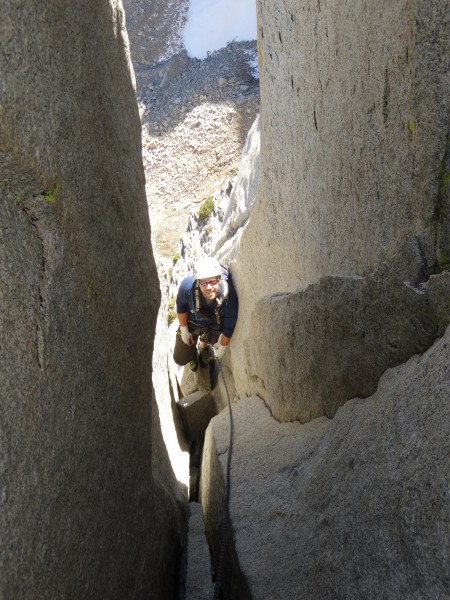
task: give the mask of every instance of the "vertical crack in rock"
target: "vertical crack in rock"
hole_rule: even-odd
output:
[[[52,210],[49,205],[54,199],[55,192],[43,192],[27,198],[19,203],[19,207],[26,217],[32,228],[41,248],[39,281],[38,300],[38,309],[36,317],[36,359],[40,369],[45,370],[45,336],[44,334],[45,328],[48,323],[47,289],[51,275],[49,267],[49,259],[50,241],[53,236],[52,229],[49,225],[52,219]]]
[[[389,74],[388,69],[386,69],[385,72],[385,78],[383,98],[383,108],[382,112],[383,116],[383,122],[386,123],[387,121],[389,110],[390,91]]]
[[[436,204],[437,232],[436,251],[437,263],[441,269],[450,269],[450,132],[446,132],[446,144],[443,159],[439,171],[439,185]]]

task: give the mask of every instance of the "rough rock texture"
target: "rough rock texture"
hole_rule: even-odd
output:
[[[180,533],[184,517],[168,470],[163,489],[160,474],[152,475],[152,463],[163,464],[165,451],[151,437],[152,349],[160,292],[152,255],[141,158],[140,129],[121,5],[117,1],[44,3],[33,0],[23,3],[4,1],[0,23],[0,72],[0,318],[1,442],[0,553],[1,574],[0,595],[4,600],[47,598],[169,598],[175,594]]]
[[[231,477],[231,520],[235,549],[228,549],[236,571],[223,579],[227,589],[226,598],[279,599],[385,598],[446,599],[450,592],[449,548],[450,524],[448,461],[450,449],[448,426],[450,415],[450,329],[425,355],[412,357],[406,364],[385,372],[375,394],[366,400],[354,399],[338,410],[333,420],[321,417],[306,424],[276,422],[260,399],[251,397],[233,406],[234,430]],[[229,442],[229,411],[224,411],[211,422],[205,441],[201,496],[209,538],[217,560],[217,543]]]
[[[168,58],[174,54],[180,52],[184,47],[182,36],[190,0],[124,0],[123,3],[126,14],[127,30],[129,34],[131,55],[135,69],[148,65],[152,65]]]
[[[261,180],[232,270],[240,301],[239,319],[231,345],[231,364],[239,400],[233,407],[235,434],[231,479],[231,521],[233,536],[228,538],[223,598],[309,598],[447,598],[450,593],[448,479],[449,465],[450,329],[440,341],[450,320],[449,127],[450,2],[432,1],[378,3],[372,0],[300,2],[258,0],[261,91]],[[223,509],[229,428],[227,410],[213,420],[206,434],[200,491],[209,538],[216,562],[219,550],[219,527]]]
[[[254,201],[260,180],[261,169],[260,154],[260,121],[258,115],[249,131],[243,150],[238,172],[233,185],[227,207],[219,222],[220,228],[216,235],[214,251],[220,261],[229,265],[236,257],[239,251],[239,242],[243,232],[249,221],[250,209]]]
[[[248,381],[251,393],[258,395],[269,404],[273,415],[280,420],[298,420],[304,422],[321,415],[332,417],[339,406],[355,396],[366,397],[375,391],[380,377],[386,369],[406,361],[412,355],[427,349],[450,321],[450,273],[435,274],[425,283],[421,282],[420,271],[413,273],[420,263],[413,260],[418,248],[416,238],[411,238],[402,246],[399,258],[411,257],[408,271],[385,264],[376,272],[365,277],[328,277],[300,292],[267,296],[258,302],[252,314],[251,327],[255,340],[270,338],[270,344],[256,344],[253,350],[248,343],[249,364]],[[274,349],[283,348],[288,334],[289,350],[277,353]]]
[[[432,265],[435,261],[436,206],[450,117],[450,108],[448,103],[450,44],[448,33],[450,1],[446,0],[420,0],[416,3],[395,1],[381,6],[373,0],[332,2],[315,2],[284,0],[276,4],[259,0],[261,98],[264,108],[261,113],[262,144],[263,148],[261,206],[251,223],[246,248],[247,261],[253,245],[253,257],[268,251],[273,262],[284,266],[272,279],[262,278],[257,288],[264,294],[314,282],[324,275],[362,275],[374,270],[412,230],[419,238],[426,258]],[[287,262],[285,239],[296,238]],[[255,261],[255,281],[264,273],[261,261]]]
[[[287,0],[277,3],[258,1],[261,87],[261,181],[233,270],[240,301],[240,316],[232,344],[233,369],[238,395],[260,393],[278,418],[306,420],[320,414],[331,415],[338,405],[355,395],[372,393],[383,370],[402,361],[431,343],[450,319],[444,308],[429,307],[428,277],[446,267],[449,250],[448,132],[450,128],[448,63],[450,59],[449,1],[392,2],[381,9],[375,1],[299,3]],[[450,297],[449,279],[441,290],[443,298]],[[352,366],[353,358],[361,353],[357,363],[363,372]],[[414,236],[416,251],[411,252],[410,236]]]

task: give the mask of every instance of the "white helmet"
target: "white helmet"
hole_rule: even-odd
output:
[[[220,265],[216,259],[209,257],[199,259],[195,267],[195,279],[205,279],[216,276],[222,276],[222,270]]]

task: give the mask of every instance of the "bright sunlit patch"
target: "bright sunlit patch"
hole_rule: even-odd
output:
[[[226,46],[228,42],[235,40],[239,41],[256,40],[256,5],[255,0],[191,0],[188,15],[188,19],[184,32],[184,43],[188,54],[191,58],[195,57],[201,59],[207,58],[207,52],[212,52]]]

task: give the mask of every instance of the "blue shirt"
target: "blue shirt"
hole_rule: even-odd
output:
[[[199,288],[198,294],[200,301],[200,311],[196,309],[194,286],[196,280],[193,275],[182,280],[178,291],[176,303],[177,313],[188,313],[188,320],[189,330],[193,332],[197,328],[199,329],[203,327],[222,332],[227,337],[231,337],[233,333],[236,323],[238,314],[238,300],[236,292],[230,281],[227,282],[228,286],[228,294],[217,311],[220,318],[220,323],[217,323],[216,315],[217,301],[215,300],[208,304]],[[219,296],[223,291],[223,283],[219,283]]]

